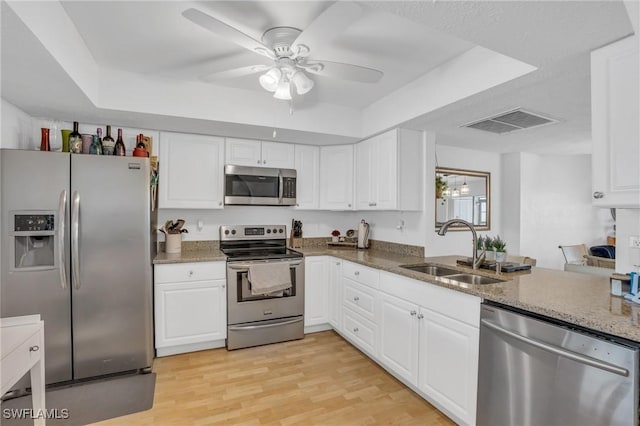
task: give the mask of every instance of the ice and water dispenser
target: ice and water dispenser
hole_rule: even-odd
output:
[[[55,216],[55,212],[29,211],[24,212],[12,212],[13,218],[13,230],[10,234],[12,240],[11,245],[13,252],[12,270],[19,271],[50,269],[56,267],[55,260]]]

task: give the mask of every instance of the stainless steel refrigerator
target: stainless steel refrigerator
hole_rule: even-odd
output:
[[[118,157],[1,149],[0,153],[2,246],[1,251],[0,316],[6,317],[39,313],[44,321],[45,335],[45,367],[47,384],[87,378],[125,371],[146,369],[152,365],[153,349],[151,239],[151,220],[149,186],[149,159],[140,157]]]

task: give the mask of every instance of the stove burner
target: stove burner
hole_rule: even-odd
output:
[[[280,225],[245,226],[238,225],[234,226],[220,226],[220,250],[228,256],[228,261],[238,261],[298,258],[303,257],[303,254],[286,247],[286,226]]]

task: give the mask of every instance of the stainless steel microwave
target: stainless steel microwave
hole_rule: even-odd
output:
[[[292,206],[296,204],[296,183],[297,175],[296,170],[258,167],[251,167],[231,165],[225,165],[225,195],[224,199],[225,205],[261,205],[284,206]]]

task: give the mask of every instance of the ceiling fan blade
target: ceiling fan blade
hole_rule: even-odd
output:
[[[303,30],[292,44],[294,46],[301,44],[312,48],[323,43],[326,44],[339,35],[351,24],[362,15],[363,11],[361,6],[352,2],[337,1],[321,13],[307,28]]]
[[[262,65],[253,65],[212,73],[205,76],[201,77],[202,80],[209,81],[215,81],[225,79],[234,78],[257,73],[268,70],[272,66]]]
[[[318,75],[349,80],[366,83],[376,83],[383,77],[384,73],[381,71],[375,69],[344,63],[317,60],[312,62],[306,62],[302,64],[298,64],[299,67],[303,68],[309,72]]]
[[[274,60],[275,56],[268,47],[244,33],[235,28],[230,26],[215,18],[194,8],[190,8],[182,12],[182,15],[194,23],[209,31],[253,52],[269,57]]]

